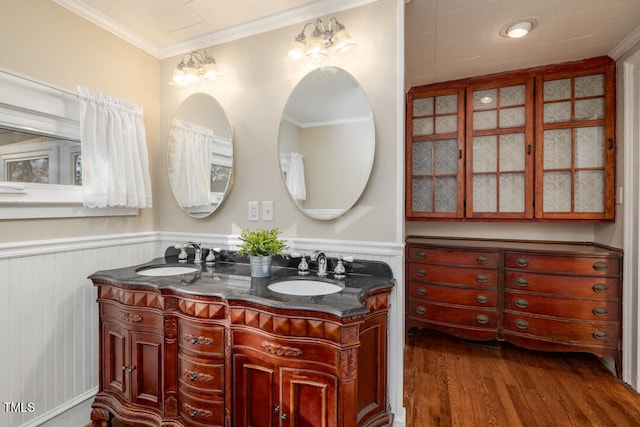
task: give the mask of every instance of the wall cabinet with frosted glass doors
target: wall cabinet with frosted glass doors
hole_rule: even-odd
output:
[[[614,221],[615,207],[615,63],[608,56],[581,61],[485,76],[412,88],[407,95],[406,158],[406,219],[415,221],[436,219],[459,220],[556,221],[561,220]]]

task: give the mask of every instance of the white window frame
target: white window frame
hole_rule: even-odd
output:
[[[0,69],[0,127],[53,137],[80,141],[79,100],[77,95]],[[140,211],[135,208],[87,208],[82,205],[83,196],[82,187],[77,185],[43,184],[6,182],[0,176],[0,219],[45,218],[137,215]]]

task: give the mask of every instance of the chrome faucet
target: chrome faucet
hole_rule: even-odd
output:
[[[201,244],[192,242],[186,242],[182,244],[178,244],[174,246],[176,249],[180,249],[180,253],[178,257],[179,262],[187,262],[188,255],[186,250],[190,247],[193,247],[195,251],[194,259],[194,263],[202,263],[202,255]]]
[[[320,276],[326,276],[327,274],[327,259],[325,253],[322,251],[314,251],[311,255],[311,260],[315,260],[317,263],[317,275]]]

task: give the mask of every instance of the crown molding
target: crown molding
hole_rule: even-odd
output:
[[[277,29],[319,16],[338,12],[376,2],[377,0],[324,0],[315,2],[309,5],[287,11],[267,17],[211,33],[185,41],[169,45],[160,46],[150,41],[98,11],[90,7],[81,0],[52,0],[57,4],[65,8],[157,58],[163,59],[181,54],[188,51],[196,50]]]
[[[640,41],[640,26],[632,32],[609,52],[609,55],[612,59],[617,60],[619,59],[635,45]]]

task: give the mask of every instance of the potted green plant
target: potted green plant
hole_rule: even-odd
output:
[[[288,248],[286,242],[279,238],[280,232],[277,227],[270,230],[259,228],[254,231],[247,230],[243,230],[240,235],[240,239],[242,243],[238,252],[241,255],[248,255],[250,259],[251,273],[252,277],[268,277],[271,273],[271,260],[274,255],[284,255],[284,251]]]

